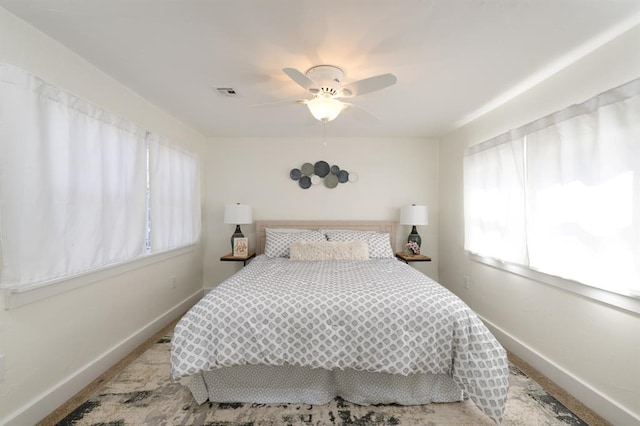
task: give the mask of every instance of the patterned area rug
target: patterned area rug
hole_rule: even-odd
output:
[[[108,382],[75,410],[57,424],[64,425],[122,426],[127,425],[196,425],[201,426],[350,425],[493,425],[492,421],[487,417],[469,400],[456,403],[403,406],[393,405],[363,406],[355,405],[338,398],[323,407],[300,404],[276,404],[206,403],[199,406],[193,399],[188,389],[169,378],[170,334],[159,340],[113,379]],[[587,425],[582,420],[546,392],[536,383],[514,366],[510,365],[510,389],[503,425]]]

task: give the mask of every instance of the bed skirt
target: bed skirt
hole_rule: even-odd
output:
[[[314,369],[294,366],[279,366],[247,365],[227,367],[201,373],[183,379],[182,383],[189,388],[198,404],[208,401],[215,402],[268,403],[301,403],[317,405],[327,404],[338,396],[347,401],[361,405],[383,404],[420,405],[435,402],[448,402],[461,401],[464,394],[449,375],[423,373],[406,376],[394,374],[352,370],[348,369],[332,371],[318,368]]]

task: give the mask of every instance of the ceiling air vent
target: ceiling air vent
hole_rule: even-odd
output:
[[[228,97],[236,97],[239,95],[238,94],[235,89],[227,87],[216,87],[215,90],[219,96]]]

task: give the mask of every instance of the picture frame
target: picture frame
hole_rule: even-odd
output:
[[[247,257],[248,255],[248,238],[244,237],[238,237],[234,239],[233,250],[233,256],[236,257]]]

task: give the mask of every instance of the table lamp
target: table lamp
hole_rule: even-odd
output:
[[[428,211],[427,206],[413,204],[409,206],[404,206],[401,208],[400,219],[400,224],[405,225],[412,225],[412,230],[408,237],[407,243],[414,241],[420,248],[422,240],[417,231],[416,226],[428,225]]]
[[[231,237],[231,250],[233,253],[234,241],[235,238],[244,237],[242,233],[240,225],[243,224],[252,224],[252,211],[251,206],[244,204],[237,203],[233,204],[225,205],[224,218],[224,224],[235,224],[236,228],[235,231]]]

